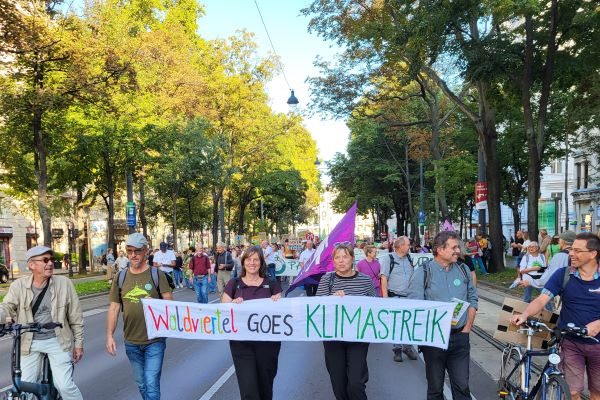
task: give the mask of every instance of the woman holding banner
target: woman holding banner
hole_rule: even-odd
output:
[[[367,400],[366,385],[368,379],[368,373],[367,358],[369,343],[334,341],[327,341],[323,342],[326,366],[329,373],[333,391],[337,400]],[[334,295],[342,297],[346,295],[357,296],[368,296],[375,297],[375,288],[370,277],[362,273],[353,270],[354,250],[352,243],[337,243],[334,248],[332,255],[335,271],[325,274],[320,281],[316,296],[327,296]]]
[[[271,400],[273,396],[273,384],[278,368],[278,358],[282,342],[264,341],[230,341],[230,348],[236,373],[241,399],[246,400]],[[276,281],[271,281],[267,276],[267,268],[262,249],[259,245],[245,249],[240,261],[242,266],[241,275],[229,281],[225,287],[221,303],[240,303],[257,299],[270,298],[274,301],[280,300],[282,289]]]

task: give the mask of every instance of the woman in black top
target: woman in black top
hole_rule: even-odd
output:
[[[329,373],[333,391],[337,400],[366,400],[366,384],[368,380],[368,371],[367,358],[369,343],[355,342],[328,341],[323,342],[326,366]],[[369,276],[353,270],[354,250],[352,244],[337,244],[332,253],[335,271],[324,275],[319,284],[316,295],[321,296],[335,295],[342,297],[346,295],[376,297],[374,284]]]
[[[230,342],[230,348],[236,372],[241,400],[271,400],[273,396],[273,384],[278,368],[278,358],[282,342],[266,341],[235,341]],[[222,303],[232,302],[238,304],[256,299],[269,298],[275,301],[280,299],[282,290],[278,282],[269,280],[266,273],[267,269],[261,246],[255,246],[247,249],[243,254],[240,261],[242,266],[241,276],[230,280],[225,286],[222,298]]]

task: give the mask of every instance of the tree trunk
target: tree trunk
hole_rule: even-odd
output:
[[[245,228],[244,224],[245,218],[245,212],[247,205],[245,202],[240,199],[239,205],[238,226],[238,234],[240,235],[244,235],[245,233]]]
[[[146,204],[145,197],[145,172],[142,166],[142,172],[139,178],[139,187],[140,195],[139,204],[140,202],[139,210],[139,214],[140,222],[142,226],[142,230],[144,237],[148,238],[148,225],[145,213],[145,208]]]
[[[501,216],[501,194],[500,187],[499,162],[497,154],[497,135],[495,125],[495,119],[493,115],[489,115],[484,128],[484,136],[483,147],[486,165],[486,176],[488,184],[488,205],[489,223],[490,227],[489,231],[490,239],[492,243],[491,258],[489,265],[491,272],[499,272],[504,270],[503,257],[502,223]]]
[[[222,188],[218,192],[216,187],[211,189],[212,201],[212,247],[213,251],[216,251],[216,244],[218,240],[219,222],[219,201],[222,195]]]
[[[39,104],[36,104],[33,110],[32,123],[34,147],[34,168],[37,180],[38,192],[37,196],[38,210],[42,222],[42,226],[44,237],[44,245],[51,248],[52,246],[52,239],[51,216],[49,211],[48,198],[48,182],[47,159],[47,152],[43,126],[43,110]],[[44,68],[42,64],[36,61],[33,66],[33,91],[37,93],[42,93],[44,89]]]
[[[406,178],[407,200],[407,208],[408,206],[407,212],[406,219],[411,225],[411,227],[413,223],[417,223],[419,222],[415,219],[419,217],[414,213],[413,209],[412,198],[412,188],[410,180],[409,155],[408,157],[408,143],[405,143],[405,166]],[[407,232],[407,229],[404,231]]]
[[[189,195],[186,197],[188,212],[188,220],[189,226],[188,237],[188,241],[191,246],[192,242],[193,244],[194,221],[193,220],[192,210],[191,199]]]
[[[178,247],[177,224],[177,201],[178,197],[176,193],[172,193],[172,217],[173,243],[173,247],[175,251],[178,251]]]
[[[223,195],[221,195],[219,205],[220,214],[219,212],[220,230],[220,235],[221,233],[220,240],[225,243],[225,219],[224,202]]]

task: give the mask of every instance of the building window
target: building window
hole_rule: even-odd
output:
[[[576,170],[576,184],[577,189],[581,189],[581,163],[577,163],[575,164]]]
[[[584,165],[583,182],[583,186],[584,188],[588,188],[589,176],[589,162],[585,160]]]
[[[557,160],[552,161],[550,165],[552,175],[553,174],[560,174],[563,172],[562,167],[562,160],[557,159]]]
[[[563,193],[561,192],[552,192],[550,197],[553,199],[555,198],[562,199],[563,195]]]

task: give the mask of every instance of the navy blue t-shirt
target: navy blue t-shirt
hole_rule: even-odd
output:
[[[589,281],[585,281],[578,277],[578,274],[572,273],[563,293],[561,293],[563,278],[564,278],[565,268],[561,268],[554,273],[544,287],[543,293],[552,297],[560,294],[562,298],[562,308],[558,324],[559,328],[564,329],[568,323],[572,323],[579,327],[584,327],[589,323],[600,319],[600,276],[596,273],[593,280]],[[591,344],[598,344],[592,340],[576,337],[571,337],[576,340]],[[600,333],[595,337],[600,340]]]

